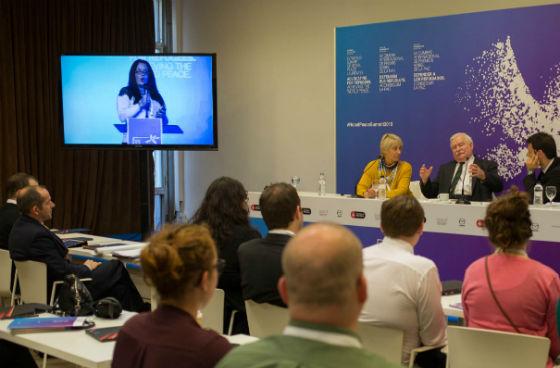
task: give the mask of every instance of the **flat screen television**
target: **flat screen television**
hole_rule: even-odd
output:
[[[62,55],[60,60],[61,70],[61,101],[63,142],[66,147],[87,148],[214,150],[218,149],[217,134],[216,68],[216,54],[153,54],[149,55]]]

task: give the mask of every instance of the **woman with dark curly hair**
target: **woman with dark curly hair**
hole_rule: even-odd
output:
[[[220,258],[225,260],[225,268],[219,279],[218,288],[224,289],[226,296],[224,321],[226,325],[233,310],[239,311],[234,328],[234,332],[243,333],[248,333],[243,296],[242,298],[240,269],[237,250],[241,244],[252,239],[261,237],[260,233],[249,225],[249,211],[247,203],[247,192],[242,184],[237,180],[227,177],[220,177],[212,182],[208,188],[201,204],[191,220],[192,224],[207,224],[216,242]]]
[[[527,194],[518,192],[514,187],[510,192],[494,201],[488,206],[485,219],[485,225],[489,234],[489,240],[496,249],[493,254],[476,261],[466,269],[462,293],[462,302],[467,326],[548,337],[551,341],[547,367],[552,367],[552,363],[560,352],[560,344],[557,332],[555,308],[560,295],[560,282],[558,274],[550,268],[528,257],[527,248],[529,240],[532,235],[532,224],[528,204],[529,199]]]

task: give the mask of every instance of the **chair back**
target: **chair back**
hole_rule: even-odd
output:
[[[389,362],[399,365],[401,364],[401,360],[403,344],[404,331],[387,327],[377,326],[370,323],[360,321],[358,324],[358,334],[361,338],[363,346],[365,349],[382,357]]]
[[[24,303],[38,303],[47,304],[50,302],[47,298],[47,268],[45,263],[43,263],[32,261],[15,261],[18,276],[18,280],[20,288],[21,300]]]
[[[206,328],[211,329],[215,331],[221,335],[223,330],[224,314],[225,292],[221,289],[215,289],[214,293],[212,297],[208,303],[202,310],[202,326]]]
[[[11,287],[10,283],[11,277],[12,261],[8,250],[0,249],[0,297],[11,297]]]
[[[289,316],[288,309],[270,304],[266,303],[257,303],[251,300],[245,300],[246,311],[250,335],[255,337],[262,338],[272,335],[281,334],[289,321]]]
[[[411,181],[409,185],[409,189],[412,194],[416,199],[421,200],[425,200],[426,198],[421,191],[420,186],[420,181],[416,180],[417,181]]]
[[[546,367],[550,344],[550,340],[544,337],[483,329],[454,326],[449,326],[447,330],[448,334],[448,345],[447,368],[478,368],[482,367],[507,368]]]

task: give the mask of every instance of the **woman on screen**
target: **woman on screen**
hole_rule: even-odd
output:
[[[163,124],[167,124],[168,120],[166,114],[166,106],[164,101],[158,90],[153,70],[148,62],[138,58],[132,65],[129,72],[128,85],[120,90],[117,100],[117,109],[119,120],[125,122],[130,118],[135,118],[139,119],[148,118],[161,118]]]
[[[201,328],[197,321],[198,313],[212,298],[223,263],[217,256],[215,243],[206,227],[195,225],[168,225],[160,232],[154,235],[141,253],[141,265],[147,282],[157,290],[160,300],[158,307],[154,312],[136,315],[127,322],[119,332],[112,362],[112,367],[177,367],[181,366],[196,367],[213,367],[231,348],[230,344],[216,332]]]
[[[220,277],[217,287],[225,290],[225,316],[224,323],[227,324],[233,310],[239,311],[235,316],[234,333],[248,333],[244,302],[242,294],[240,269],[237,251],[241,244],[250,240],[261,237],[259,232],[251,227],[249,223],[249,214],[247,192],[240,181],[227,177],[222,177],[213,181],[208,188],[201,205],[190,221],[195,224],[204,224],[208,226],[216,242],[220,258],[224,259],[226,263],[224,271]]]
[[[379,158],[368,163],[365,168],[356,190],[356,194],[361,197],[368,198],[377,198],[378,194],[378,186],[382,177],[385,181],[387,190],[386,193],[387,198],[391,198],[405,194],[410,194],[409,188],[412,172],[412,167],[407,161],[400,161],[400,157],[403,147],[403,143],[400,137],[394,134],[388,133],[382,136],[380,143],[380,154]]]
[[[558,274],[552,269],[528,257],[527,247],[532,234],[532,223],[528,205],[528,194],[518,192],[516,187],[509,192],[489,204],[484,221],[490,241],[495,249],[494,253],[472,263],[466,270],[462,290],[462,303],[466,325],[470,327],[489,329],[548,337],[551,342],[547,367],[553,367],[552,362],[560,353],[560,343],[558,338],[556,322],[556,305],[560,295],[560,282]]]

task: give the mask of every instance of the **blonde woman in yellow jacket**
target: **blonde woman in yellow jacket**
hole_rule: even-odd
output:
[[[380,143],[380,158],[379,158],[368,163],[358,184],[356,190],[356,195],[366,198],[377,198],[377,192],[376,187],[381,177],[385,177],[387,184],[387,198],[392,198],[401,195],[410,195],[409,186],[412,173],[412,167],[408,162],[400,161],[400,157],[403,147],[403,143],[400,137],[394,134],[388,133],[382,136]]]

